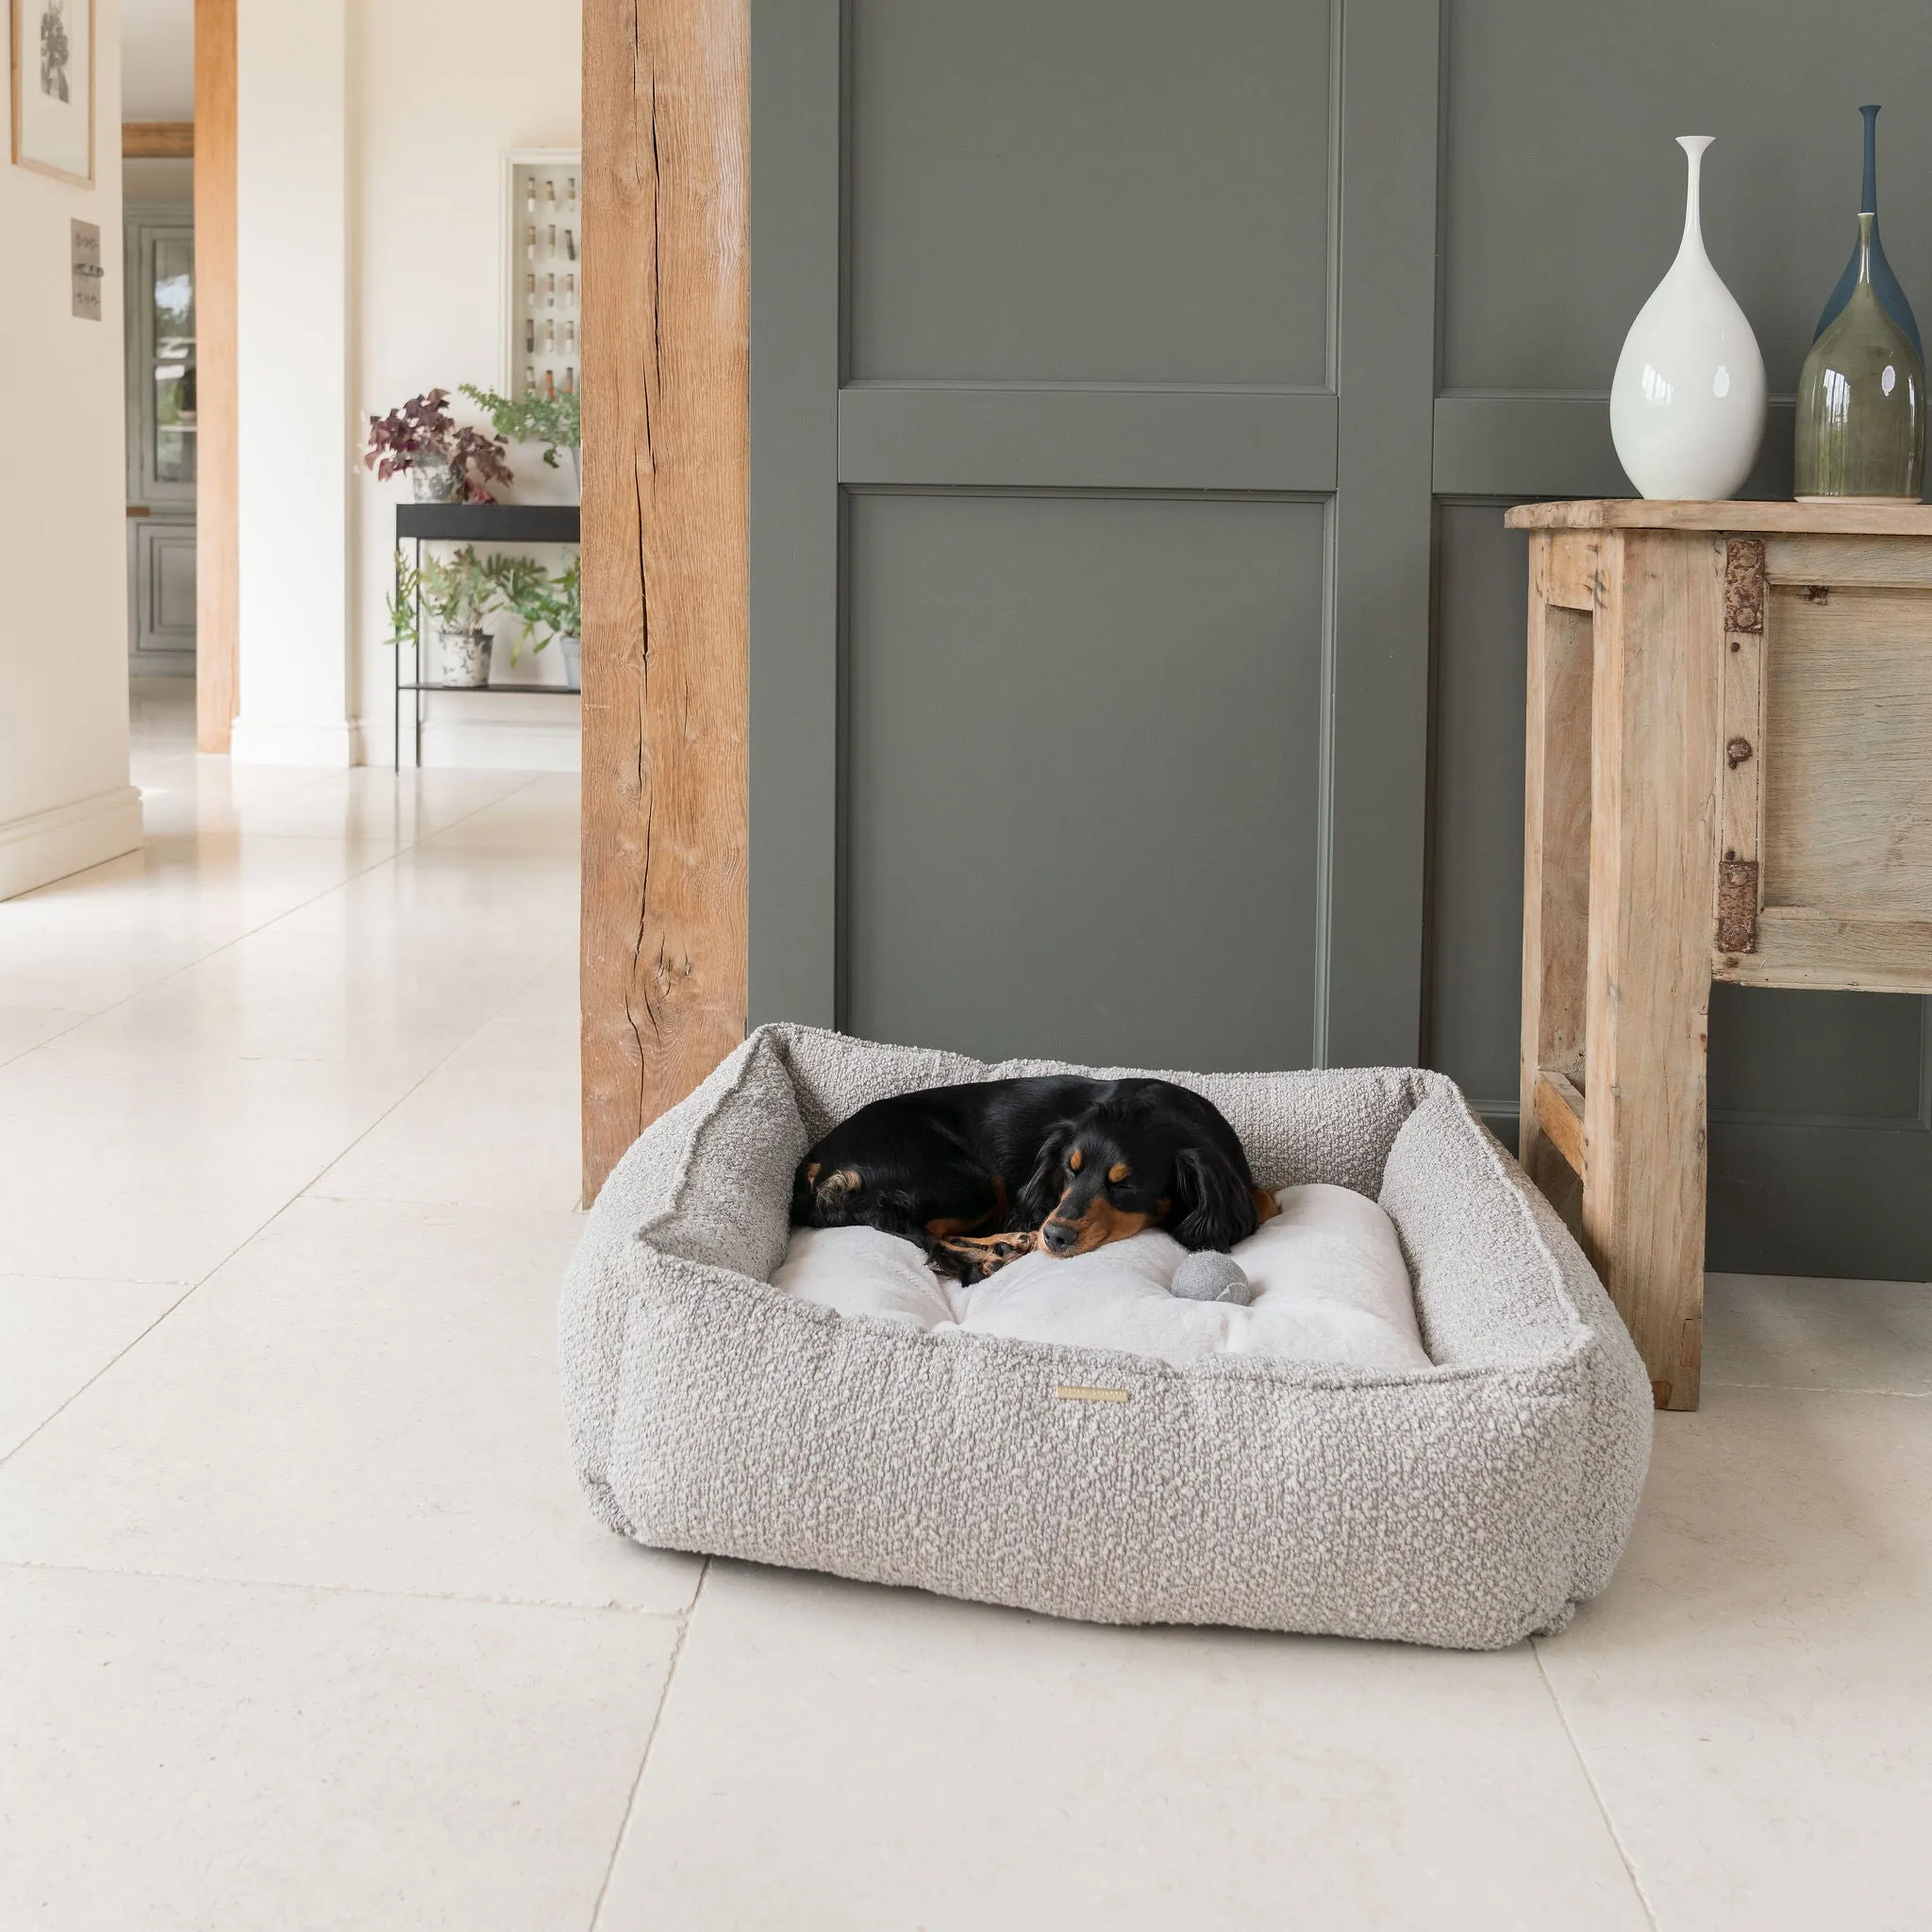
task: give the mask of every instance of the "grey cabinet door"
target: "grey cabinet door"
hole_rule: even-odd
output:
[[[130,627],[131,667],[136,674],[192,675],[196,635],[196,530],[192,520],[154,518],[130,521],[130,576],[134,598]]]
[[[1119,0],[752,0],[752,1011],[969,1050],[1210,1068],[1413,1058],[1420,1015],[1429,559],[1438,9],[1413,1]]]

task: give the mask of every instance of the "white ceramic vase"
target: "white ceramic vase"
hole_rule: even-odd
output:
[[[1618,457],[1637,490],[1647,499],[1722,500],[1734,496],[1750,473],[1761,444],[1766,416],[1766,381],[1761,355],[1747,319],[1707,258],[1700,231],[1701,160],[1713,137],[1679,137],[1688,158],[1687,204],[1682,240],[1675,260],[1630,326],[1617,366],[1610,395],[1611,431]]]

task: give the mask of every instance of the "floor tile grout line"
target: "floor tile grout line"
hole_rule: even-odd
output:
[[[0,1570],[202,1585],[239,1590],[287,1590],[321,1595],[346,1595],[401,1602],[451,1603],[542,1611],[558,1610],[587,1614],[682,1621],[695,1605],[704,1572],[689,1604],[682,1607],[658,1609],[609,1601],[594,1603],[458,1590],[437,1591],[259,1576],[235,1576],[0,1556]]]
[[[50,1044],[96,1017],[92,1012],[77,1012],[71,1024],[18,1051],[0,1058],[0,1068],[4,1068],[46,1045]],[[110,1008],[102,1008],[103,1013]]]
[[[308,1196],[308,1190],[356,1145],[451,1058],[445,1054],[345,1147],[336,1152],[208,1268],[146,1328],[85,1382],[0,1459],[0,1467],[57,1420],[74,1403],[176,1311],[298,1201]],[[473,1034],[450,1050],[454,1054]]]
[[[523,774],[523,781],[496,798],[453,819],[446,824],[412,842],[413,846],[426,844],[472,819],[519,797],[544,777],[557,774],[538,773]]]
[[[307,1198],[358,1200],[388,1197],[335,1196],[314,1194],[318,1183],[419,1091],[424,1085],[500,1019],[506,1009],[554,969],[555,961],[534,970],[501,1004],[481,1020],[475,1028],[462,1036],[454,1045],[374,1120],[327,1160],[276,1213],[282,1212],[295,1200]],[[427,1203],[431,1206],[466,1206],[460,1203]],[[546,1208],[534,1211],[554,1212],[558,1210]]]
[[[194,1291],[197,1284],[181,1285],[181,1291],[144,1326],[115,1352],[77,1387],[74,1389],[45,1416],[16,1442],[0,1454],[0,1469],[33,1441],[90,1388],[158,1326]],[[44,1276],[41,1279],[62,1279],[67,1277]],[[126,1284],[132,1286],[145,1286],[150,1284]],[[76,1277],[83,1280],[99,1277]],[[160,1286],[174,1286],[177,1284],[157,1284]]]
[[[154,979],[78,1019],[74,1025],[0,1062],[0,1068],[11,1065],[60,1039],[72,1031],[159,989],[251,939],[266,932],[278,923],[308,909],[358,880],[369,877],[387,865],[392,865],[402,853],[418,849],[421,845],[488,809],[520,794],[547,774],[524,774],[524,782],[495,799],[460,814],[425,839],[413,839],[398,845],[396,849],[352,872],[312,895],[289,907]],[[348,853],[352,842],[346,839],[317,838],[310,842],[340,845]],[[336,771],[325,772],[315,782],[319,784],[338,774]],[[84,868],[81,873],[68,875],[69,879],[84,877],[92,868]],[[291,787],[288,795],[309,788],[306,786]],[[209,829],[197,819],[195,830]],[[344,767],[341,770],[355,770],[358,767]],[[520,993],[530,982],[525,982]],[[20,896],[32,898],[32,893]]]
[[[1563,1704],[1547,1672],[1539,1641],[1533,1637],[1528,1641],[1539,1674],[1579,1769],[1652,1932],[1659,1932],[1660,1922],[1641,1881],[1634,1860],[1612,1816],[1607,1804],[1588,1763]]]
[[[1720,1389],[1826,1395],[1855,1395],[1893,1397],[1909,1400],[1932,1400],[1932,1390],[1909,1390],[1860,1385],[1807,1384],[1714,1381],[1707,1378],[1702,1385],[1706,1391]]]
[[[597,1932],[612,1878],[636,1812],[652,1751],[674,1689],[675,1677],[713,1559],[707,1556],[690,1604],[683,1615],[665,1674],[664,1685],[651,1720],[638,1766],[588,1922],[587,1932]]]
[[[197,808],[194,823],[196,831],[225,829],[228,821],[238,821],[245,807],[231,805],[205,819]],[[275,793],[275,797],[291,797],[326,782],[338,774],[336,767],[319,771],[314,777],[291,785],[282,791]],[[146,790],[130,771],[130,781],[145,802]],[[216,755],[201,753],[195,750],[197,781],[199,776],[199,760]],[[195,802],[199,805],[198,789]],[[157,786],[158,792],[164,789]]]
[[[394,854],[391,854],[303,899],[164,974],[89,1013],[79,1025],[106,1016],[213,960],[250,939],[259,936],[285,919],[310,908],[355,881],[369,876],[386,864],[393,863]],[[12,1057],[6,1064],[11,1065],[76,1029],[71,1028],[27,1050],[26,1054]],[[320,843],[346,843],[339,841],[316,841]]]
[[[77,1284],[89,1283],[107,1286],[162,1289],[175,1286],[187,1291],[199,1284],[194,1280],[185,1280],[177,1276],[148,1278],[120,1274],[103,1274],[97,1272],[69,1274],[57,1270],[36,1269],[32,1270],[0,1269],[0,1283],[14,1281],[55,1281]]]
[[[340,1148],[194,1281],[148,1324],[0,1457],[0,1468],[58,1419],[66,1410],[298,1201],[308,1198],[332,1198],[309,1194],[315,1184],[498,1017],[506,1006],[520,998],[551,969],[548,964],[532,972],[475,1029],[463,1036],[345,1145]],[[21,1276],[48,1279],[92,1279],[100,1277]]]

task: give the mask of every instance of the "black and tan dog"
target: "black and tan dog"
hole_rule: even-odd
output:
[[[972,1283],[1036,1247],[1058,1257],[1080,1254],[1151,1227],[1162,1227],[1190,1250],[1226,1250],[1278,1210],[1273,1199],[1256,1187],[1239,1138],[1216,1108],[1188,1089],[1161,1080],[1049,1076],[953,1085],[895,1096],[866,1106],[809,1150],[796,1174],[791,1208],[792,1224],[813,1227],[867,1224],[920,1244],[938,1272]]]

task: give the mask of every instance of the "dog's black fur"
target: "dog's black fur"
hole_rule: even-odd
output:
[[[791,1220],[808,1226],[868,1224],[920,1244],[938,1272],[972,1282],[1036,1246],[1055,1255],[1079,1254],[1151,1226],[1162,1227],[1191,1250],[1227,1250],[1277,1210],[1273,1199],[1257,1189],[1239,1138],[1218,1109],[1197,1093],[1164,1080],[1047,1076],[955,1085],[895,1096],[867,1106],[835,1128],[808,1153],[795,1176]]]

